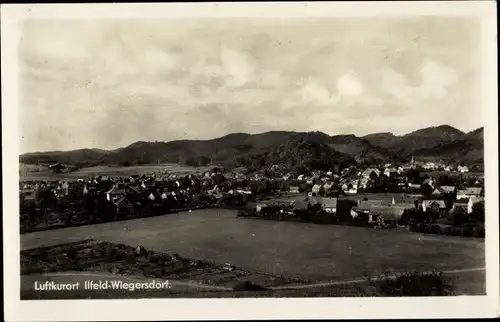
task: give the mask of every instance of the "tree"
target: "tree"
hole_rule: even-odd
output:
[[[471,218],[477,223],[484,223],[485,219],[485,210],[484,203],[482,202],[477,202],[479,203],[475,203],[472,207]]]
[[[201,166],[205,166],[209,164],[210,164],[211,160],[209,157],[205,156],[200,156],[198,159],[198,165]]]
[[[326,191],[324,187],[325,186],[321,186],[318,192],[318,195],[324,197],[326,195]]]
[[[423,184],[421,188],[421,191],[424,196],[424,198],[429,199],[431,198],[433,190],[431,186],[427,184]]]
[[[52,188],[45,188],[38,190],[36,193],[36,199],[42,212],[45,212],[56,207],[57,205],[57,199],[51,189]]]
[[[453,209],[455,210],[451,213],[451,219],[454,225],[461,225],[465,223],[467,220],[467,213],[465,209],[461,207],[460,208]]]
[[[185,164],[188,166],[193,166],[191,167],[197,166],[197,163],[195,159],[193,158],[189,158],[185,160]]]

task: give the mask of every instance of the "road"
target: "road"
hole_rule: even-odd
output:
[[[271,287],[271,289],[276,290],[297,289],[301,289],[321,287],[325,287],[337,285],[354,284],[365,283],[369,281],[367,277],[360,277],[355,279],[345,280],[338,280],[313,283],[297,285],[287,285],[281,286]],[[485,268],[470,268],[468,269],[462,269],[448,270],[441,272],[447,275],[465,273],[485,271]],[[372,277],[371,276],[370,281],[377,281],[395,279],[402,275],[404,273],[393,273],[388,275]],[[434,272],[432,271],[425,271],[419,273],[425,274],[429,274]]]

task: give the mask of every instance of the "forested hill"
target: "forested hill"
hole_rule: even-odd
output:
[[[309,166],[319,168],[329,168],[342,164],[380,164],[388,162],[405,160],[411,154],[423,154],[440,155],[441,151],[446,151],[445,156],[457,157],[463,154],[468,161],[482,160],[483,143],[482,128],[468,133],[464,133],[449,126],[441,126],[416,131],[399,137],[389,133],[380,133],[359,137],[352,135],[341,135],[331,136],[321,132],[308,132],[274,131],[257,134],[236,133],[209,140],[179,140],[167,142],[149,142],[139,141],[125,147],[114,150],[86,149],[70,151],[60,151],[29,153],[20,156],[20,163],[32,164],[56,162],[81,166],[104,165],[126,165],[169,163],[180,163],[190,165],[206,165],[210,163],[233,167],[253,164],[253,167],[268,167],[274,165],[281,165],[285,167],[294,167]]]

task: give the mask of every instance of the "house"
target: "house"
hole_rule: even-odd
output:
[[[421,186],[427,185],[433,189],[434,189],[435,185],[434,180],[431,178],[429,178],[424,180]]]
[[[215,185],[213,189],[206,191],[210,194],[215,194],[220,193],[220,189],[218,185]]]
[[[114,202],[114,203],[117,208],[117,212],[119,213],[123,213],[127,214],[133,211],[134,207],[133,203],[126,197],[124,196]]]
[[[374,187],[374,181],[372,178],[363,176],[360,179],[359,183],[359,187],[360,187],[363,189],[368,189]]]
[[[468,199],[472,197],[477,197],[481,196],[482,190],[482,188],[480,187],[468,187],[464,189],[457,191],[456,199],[459,200],[464,199]]]
[[[248,190],[238,189],[235,191],[240,194],[251,195],[252,193],[252,192]]]
[[[389,167],[391,168],[386,168],[384,171],[384,175],[388,177],[390,177],[398,174],[398,172],[396,168],[395,168]]]
[[[355,211],[363,213],[370,213],[373,206],[382,206],[383,202],[383,200],[358,200],[357,204],[358,205],[352,209],[355,210]]]
[[[363,176],[372,178],[373,180],[380,176],[380,170],[375,168],[369,168],[364,171],[363,171],[361,175]]]
[[[60,173],[62,170],[66,168],[66,167],[58,162],[59,163],[57,163],[50,165],[49,164],[49,169],[56,173]]]
[[[302,174],[300,175],[299,175],[297,179],[302,181],[303,179],[304,181],[304,175]]]
[[[306,180],[306,183],[310,185],[312,185],[314,183],[313,179],[310,179],[310,178]]]
[[[320,197],[316,198],[311,198],[310,202],[312,203],[310,204],[321,204],[323,210],[328,213],[335,213],[337,208],[337,198],[323,198]]]
[[[429,162],[425,163],[422,167],[427,170],[436,170],[438,167],[438,165],[433,162]]]
[[[343,191],[347,194],[351,194],[352,195],[357,194],[358,187],[357,183],[353,182],[355,183],[350,183],[348,186],[347,190],[345,190]]]
[[[265,208],[269,207],[271,205],[268,203],[259,203],[261,204],[257,204],[255,210],[256,208],[256,212],[260,212]]]
[[[421,184],[409,183],[408,186],[410,189],[419,189],[421,188]]]
[[[64,194],[67,195],[68,195],[69,189],[69,183],[66,181],[62,183],[61,187],[63,191]]]
[[[406,209],[405,207],[395,206],[396,205],[388,206],[382,206],[372,205],[369,213],[372,217],[371,220],[382,226],[386,226],[388,225],[395,226],[404,213]]]
[[[292,193],[299,193],[299,187],[297,186],[290,186],[289,188],[289,192]]]
[[[288,180],[291,178],[291,174],[287,173],[289,174],[287,174],[283,176],[283,180],[287,181]]]
[[[484,202],[484,198],[480,197],[476,197],[474,196],[470,198],[467,204],[467,212],[468,214],[472,213],[473,209],[473,207],[475,204]]]
[[[450,211],[451,213],[462,210],[464,213],[468,213],[468,203],[459,202],[455,202],[457,203],[454,203],[452,209]]]
[[[446,209],[446,205],[444,201],[445,200],[423,200],[422,203],[422,210],[423,212],[432,211],[437,212],[442,211]]]
[[[444,170],[445,171],[450,172],[451,170],[452,172],[454,168],[452,167],[454,166],[449,165],[445,167]]]
[[[320,190],[321,189],[321,185],[317,184],[315,184],[312,188],[311,192],[312,190],[312,192],[317,194]]]
[[[441,196],[442,194],[442,190],[438,188],[436,188],[432,191],[431,195],[435,197],[437,196]]]
[[[455,191],[455,187],[453,186],[440,186],[442,187],[435,188],[432,192],[431,194],[434,196],[439,196],[453,194]]]
[[[467,166],[463,166],[459,165],[457,168],[458,172],[464,173],[469,172],[469,168]]]
[[[451,194],[455,192],[456,191],[456,187],[454,186],[441,186],[440,189],[441,190],[443,194]]]
[[[106,192],[106,197],[108,201],[114,202],[126,196],[126,192],[124,188],[119,188],[115,185],[113,188]]]

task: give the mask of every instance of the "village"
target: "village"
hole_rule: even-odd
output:
[[[158,171],[142,175],[116,176],[101,175],[69,181],[25,181],[20,183],[21,232],[25,232],[162,215],[170,213],[213,207],[237,209],[240,217],[247,217],[335,224],[343,224],[382,228],[404,227],[408,230],[433,233],[480,237],[484,237],[484,175],[470,174],[466,165],[454,168],[441,162],[418,162],[413,158],[409,163],[400,165],[387,164],[383,166],[361,169],[354,166],[324,172],[311,170],[308,174],[290,173],[276,167],[255,173],[247,173],[237,170],[229,171],[215,167],[211,171],[186,175],[169,173]]]

